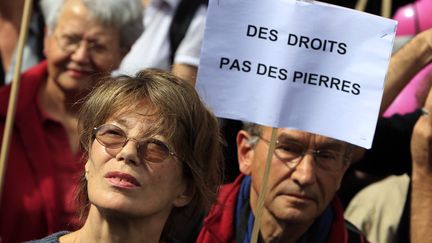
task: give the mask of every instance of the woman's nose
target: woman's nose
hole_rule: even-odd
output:
[[[132,163],[135,165],[139,165],[140,161],[139,150],[139,145],[137,141],[133,140],[129,139],[131,140],[126,141],[125,145],[123,146],[116,156],[117,161],[123,161],[126,163]]]
[[[71,55],[71,59],[77,62],[84,63],[90,62],[91,55],[91,51],[88,46],[88,45],[83,42],[81,42],[78,46],[76,50],[75,49]]]

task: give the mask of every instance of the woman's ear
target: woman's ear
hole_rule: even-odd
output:
[[[247,132],[243,130],[240,130],[237,135],[236,141],[237,143],[237,153],[238,157],[239,169],[242,173],[246,175],[250,175],[251,169],[251,165],[253,160],[254,154],[254,148],[255,144],[253,140],[253,137]]]
[[[90,165],[89,158],[85,164],[85,177],[87,181],[88,179],[89,173],[89,169]]]
[[[182,193],[176,197],[173,203],[174,207],[181,207],[185,206],[190,203],[195,193],[195,187],[191,186],[190,183],[186,183],[185,187]]]

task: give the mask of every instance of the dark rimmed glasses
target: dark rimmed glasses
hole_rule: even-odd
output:
[[[125,132],[119,127],[115,125],[111,124],[104,124],[94,129],[94,135],[97,141],[102,145],[107,148],[112,155],[116,156],[127,143],[128,141],[132,140],[137,143],[137,151],[140,157],[147,161],[158,163],[163,162],[167,157],[172,156],[176,157],[176,154],[170,149],[168,145],[163,142],[159,140],[154,138],[150,138],[139,140],[132,138],[128,138]]]
[[[280,161],[284,162],[287,166],[291,168],[295,168],[300,162],[305,155],[309,153],[313,156],[315,162],[318,167],[324,170],[331,171],[337,171],[342,169],[344,165],[343,161],[344,157],[342,152],[328,149],[318,150],[312,149],[308,149],[302,144],[295,141],[290,140],[284,141],[276,140],[274,154]],[[268,144],[271,142],[270,141],[260,136],[255,136]]]

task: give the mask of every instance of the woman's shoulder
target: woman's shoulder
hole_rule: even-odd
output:
[[[69,233],[71,233],[68,231],[59,231],[44,238],[36,240],[34,240],[26,242],[27,243],[58,243],[60,237]]]

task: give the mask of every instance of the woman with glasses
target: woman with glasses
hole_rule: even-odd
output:
[[[8,160],[6,166],[4,184],[0,205],[0,242],[20,242],[42,237],[60,230],[75,230],[80,227],[76,213],[77,209],[73,203],[73,192],[82,168],[82,151],[79,147],[78,122],[79,105],[75,103],[83,98],[95,84],[95,75],[108,73],[117,68],[122,59],[143,30],[140,0],[39,0],[47,26],[43,50],[47,60],[33,67],[22,75]],[[11,86],[6,86],[0,89],[0,140],[3,135]]]
[[[60,232],[48,237],[67,242],[171,242],[176,226],[189,224],[197,212],[207,209],[214,199],[220,180],[220,169],[221,151],[217,120],[201,102],[193,87],[185,81],[181,80],[166,72],[155,70],[148,70],[138,73],[136,77],[122,76],[115,78],[108,77],[100,80],[101,85],[93,91],[83,105],[79,118],[81,132],[81,143],[85,151],[86,163],[79,189],[79,201],[82,206],[81,215],[86,220],[82,228],[72,233]]]

